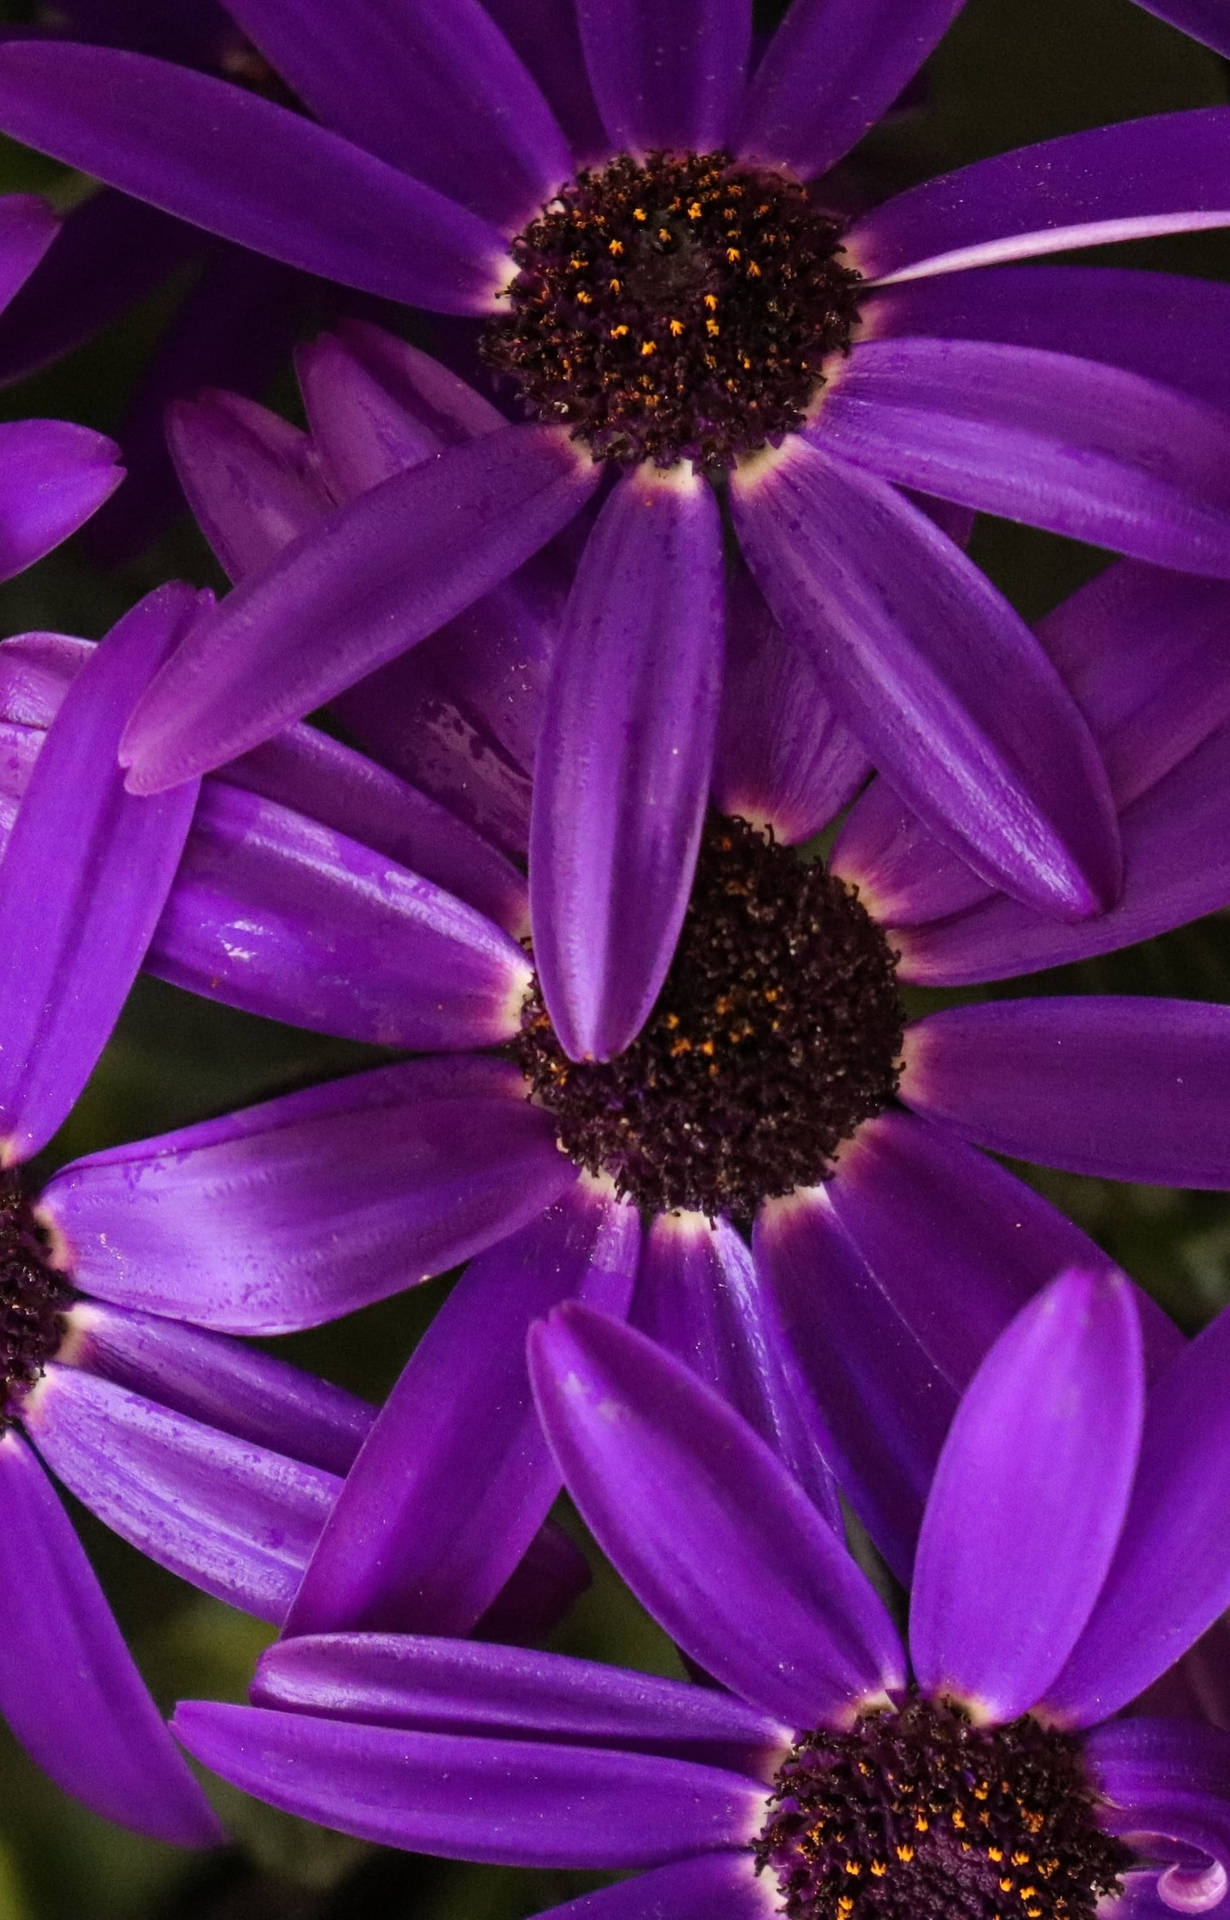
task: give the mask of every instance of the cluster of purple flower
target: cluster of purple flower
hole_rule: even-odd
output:
[[[453,1858],[625,1875],[555,1912],[582,1920],[1160,1920],[1230,1900],[1230,1309],[1191,1341],[1074,1225],[982,1150],[1114,1180],[1230,1189],[1230,1007],[1163,998],[1039,994],[910,1011],[910,989],[995,983],[1131,945],[1230,901],[1230,288],[1121,266],[1036,263],[1096,243],[1230,226],[1230,108],[1173,112],[998,155],[872,203],[854,148],[911,84],[961,0],[797,0],[763,43],[748,0],[184,0],[77,0],[0,46],[0,129],[105,183],[60,222],[34,198],[0,199],[0,372],[13,379],[73,346],[191,257],[202,270],[125,429],[136,477],[107,510],[110,540],[129,548],[167,504],[170,463],[233,591],[159,586],[97,643],[41,632],[0,642],[0,1713],[51,1778],[112,1820],[191,1846],[222,1834],[185,1754],[271,1804],[367,1839]],[[226,1005],[390,1050],[388,1063],[60,1167],[37,1194],[23,1172],[72,1110],[141,969]],[[44,1468],[142,1553],[279,1629],[243,1703],[182,1701],[169,1726],[145,1687]],[[0,426],[0,568],[20,572],[102,508],[121,476],[112,442],[62,421]],[[463,1268],[380,1411],[245,1341],[305,1328]],[[561,1490],[692,1672],[662,1679],[540,1650],[587,1577],[584,1556],[550,1516]],[[977,511],[1048,530],[1119,556],[1032,630],[965,551]],[[337,318],[297,359],[304,428],[253,399],[322,297]],[[1227,0],[1161,0],[1149,9],[1230,57]],[[438,316],[435,357],[399,334],[402,307]]]

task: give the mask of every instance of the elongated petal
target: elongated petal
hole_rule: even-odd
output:
[[[559,1489],[560,1476],[537,1423],[524,1356],[527,1328],[560,1301],[578,1295],[619,1314],[626,1312],[634,1277],[639,1228],[636,1210],[615,1201],[610,1189],[585,1181],[574,1186],[530,1225],[474,1260],[438,1313],[394,1386],[346,1483],[293,1608],[287,1631],[294,1635],[353,1628],[468,1633],[492,1603],[540,1528]]]
[[[316,530],[291,543],[269,569],[235,589],[210,620],[202,621],[137,708],[123,742],[134,788],[153,792],[217,765],[256,744],[442,625],[517,568],[575,513],[601,476],[556,427],[511,427],[446,451],[340,508]]]
[[[494,19],[539,84],[569,138],[578,160],[606,157],[608,144],[586,75],[574,0],[484,0],[487,13]]]
[[[1090,1621],[1060,1675],[1046,1690],[1045,1709],[1063,1723],[1086,1725],[1109,1717],[1169,1668],[1230,1605],[1230,1569],[1224,1549],[1220,1518],[1230,1497],[1230,1412],[1224,1387],[1230,1348],[1230,1315],[1223,1311],[1150,1386],[1137,1480],[1117,1552]]]
[[[0,423],[0,580],[8,579],[51,551],[86,521],[114,491],[124,475],[116,463],[120,451],[112,440],[87,428],[55,420],[23,420]]]
[[[836,717],[810,655],[786,638],[745,571],[738,569],[730,582],[722,704],[711,785],[714,804],[723,812],[772,828],[777,841],[793,845],[818,833],[850,799],[870,770],[862,748]]]
[[[104,1046],[141,963],[172,883],[193,814],[197,790],[191,785],[150,805],[126,795],[116,759],[117,742],[133,702],[174,644],[194,606],[195,593],[188,587],[168,586],[143,601],[94,651],[64,698],[31,776],[0,870],[0,1111],[6,1164],[25,1159],[46,1143],[67,1114]]]
[[[1144,1404],[1140,1329],[1127,1283],[1113,1271],[1070,1270],[1029,1304],[996,1342],[963,1395],[937,1465],[918,1543],[910,1611],[911,1659],[921,1687],[971,1703],[977,1719],[1007,1722],[1030,1709],[1059,1670],[1093,1609],[1123,1525],[1139,1450]]]
[[[936,1460],[957,1403],[958,1389],[927,1351],[836,1220],[827,1189],[802,1190],[764,1205],[757,1217],[753,1245],[756,1263],[778,1304],[818,1419],[823,1423],[825,1454],[841,1489],[897,1577],[908,1587],[917,1535]]]
[[[747,1850],[705,1853],[640,1874],[548,1910],[539,1920],[660,1920],[667,1914],[674,1920],[710,1920],[713,1913],[720,1913],[724,1920],[768,1920],[774,1895],[770,1884],[751,1870]]]
[[[592,1532],[633,1590],[681,1647],[709,1673],[757,1707],[796,1727],[843,1721],[884,1690],[903,1684],[902,1654],[888,1616],[839,1539],[763,1441],[708,1388],[644,1337],[576,1306],[559,1310],[530,1336],[531,1369],[543,1422],[570,1491]]]
[[[607,1059],[627,1046],[638,1032],[662,987],[685,911],[706,804],[720,693],[723,618],[720,515],[708,482],[679,468],[662,477],[648,468],[631,473],[611,496],[588,543],[564,619],[537,758],[531,826],[530,885],[535,964],[556,1035],[571,1057]]]
[[[292,0],[236,0],[229,10],[298,97],[326,126],[493,222],[501,231],[514,232],[563,184],[570,172],[568,147],[535,83],[477,0],[452,0],[446,9],[416,0],[351,0],[342,11],[328,5],[306,8]]]
[[[292,266],[378,295],[446,312],[485,313],[505,274],[501,235],[478,216],[323,127],[246,89],[142,55],[108,48],[33,41],[0,47],[0,123],[12,136],[173,214]]]
[[[253,1704],[421,1730],[550,1739],[584,1745],[609,1745],[694,1759],[755,1773],[790,1734],[774,1720],[756,1713],[723,1690],[654,1677],[580,1659],[459,1640],[404,1635],[343,1634],[285,1639],[261,1657],[252,1691]]]
[[[184,1845],[211,1845],[223,1837],[207,1802],[175,1749],[159,1712],[138,1673],[70,1523],[30,1450],[12,1429],[0,1441],[0,1569],[5,1595],[5,1645],[0,1667],[0,1712],[27,1751],[61,1788],[108,1818],[154,1837]]]
[[[614,150],[672,149],[706,153],[726,147],[742,90],[751,39],[750,0],[677,0],[667,9],[650,0],[577,0],[577,14],[591,86]]]
[[[1109,1804],[1100,1817],[1109,1830],[1125,1837],[1150,1862],[1174,1861],[1157,1879],[1160,1911],[1202,1913],[1218,1908],[1230,1882],[1230,1734],[1195,1722],[1132,1716],[1092,1730],[1083,1748]],[[1193,1863],[1191,1849],[1204,1856],[1204,1864]]]
[[[1079,132],[980,161],[897,195],[855,224],[845,239],[851,257],[868,278],[887,282],[1162,233],[1208,229],[1230,224],[1230,157],[1226,137],[1230,114],[1224,107],[1156,116]]]
[[[828,1437],[816,1415],[773,1298],[745,1242],[724,1219],[711,1222],[695,1213],[657,1215],[651,1223],[639,1270],[631,1323],[715,1390],[762,1437],[834,1527],[840,1531],[840,1508],[825,1452]]]
[[[820,446],[889,479],[1163,566],[1226,578],[1230,573],[1230,488],[1225,451],[1225,414],[1139,375],[1059,353],[995,342],[910,338],[859,345],[831,384],[807,433]]]
[[[170,1314],[228,1331],[280,1332],[325,1321],[459,1263],[532,1219],[576,1178],[576,1168],[555,1148],[550,1117],[527,1104],[520,1076],[503,1061],[444,1058],[373,1070],[172,1134],[76,1162],[48,1183],[41,1204],[82,1287],[122,1306]]]
[[[1078,918],[1115,899],[1120,879],[1116,824],[1105,774],[1085,722],[1022,622],[971,563],[926,518],[878,478],[854,471],[796,437],[783,452],[735,474],[731,499],[739,539],[764,595],[788,634],[812,653],[841,715],[898,791],[947,845],[955,843],[978,870],[1011,892],[1052,913]]]
[[[68,1314],[69,1336],[58,1357],[176,1413],[340,1477],[348,1471],[373,1420],[374,1409],[350,1393],[251,1346],[174,1321],[114,1307],[99,1300],[75,1300]]]
[[[882,777],[876,777],[858,797],[839,827],[829,860],[830,871],[858,889],[866,907],[882,926],[893,929],[890,938],[895,945],[898,928],[947,917],[1004,895],[987,883],[955,850],[942,844],[913,810]]]
[[[1125,886],[1120,904],[1100,919],[1065,926],[1001,895],[947,922],[905,930],[893,938],[901,953],[899,977],[916,983],[954,985],[1011,977],[1129,946],[1221,907],[1230,899],[1230,727],[1223,726],[1121,816],[1125,859]]]
[[[78,1498],[140,1551],[220,1599],[278,1624],[283,1620],[341,1483],[335,1476],[209,1427],[82,1370],[53,1364],[25,1409],[25,1425],[47,1463]]]
[[[804,177],[825,173],[883,116],[911,80],[959,10],[963,0],[855,0],[795,0],[757,67],[736,132],[737,151],[785,166]]]
[[[1230,1068],[1230,1008],[1173,1000],[1111,996],[1049,997],[946,1009],[911,1027],[907,1034],[901,1098],[918,1113],[947,1122],[964,1136],[993,1151],[1095,1175],[1161,1185],[1221,1188],[1230,1187],[1230,1130],[1225,1095]]]
[[[335,504],[317,472],[308,436],[259,404],[234,393],[208,392],[175,401],[167,412],[166,431],[177,472],[193,513],[221,565],[234,581],[268,565],[287,544],[319,523]]]
[[[172,1725],[181,1742],[208,1768],[278,1807],[367,1839],[449,1857],[516,1865],[634,1868],[744,1843],[756,1830],[761,1792],[749,1778],[685,1761],[583,1747],[407,1731],[254,1708],[191,1700],[180,1704]]]
[[[60,230],[61,223],[48,205],[34,195],[14,194],[0,197],[0,310],[6,308],[37,266]]]

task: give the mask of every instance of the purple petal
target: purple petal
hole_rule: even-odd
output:
[[[577,0],[577,15],[591,87],[614,150],[672,149],[706,153],[726,147],[742,92],[751,39],[750,0],[675,0],[666,8],[650,0]]]
[[[1230,1738],[1223,1730],[1180,1721],[1129,1717],[1092,1730],[1083,1747],[1108,1805],[1099,1813],[1107,1830],[1127,1838],[1134,1849],[1152,1863],[1172,1862],[1157,1878],[1159,1912],[1202,1913],[1219,1907],[1230,1882]],[[1192,1861],[1192,1849],[1205,1858],[1199,1863]]]
[[[890,941],[896,945],[897,928],[947,917],[993,898],[1003,899],[956,851],[944,846],[884,779],[877,776],[857,799],[839,828],[829,860],[830,871],[857,889],[870,914],[884,927],[892,930]]]
[[[687,1655],[751,1704],[797,1728],[845,1721],[904,1678],[901,1649],[887,1614],[839,1539],[763,1441],[708,1388],[643,1336],[579,1307],[562,1308],[530,1335],[531,1370],[543,1422],[572,1496],[599,1544],[643,1603]]]
[[[1079,132],[980,161],[899,194],[857,222],[846,236],[847,251],[866,277],[884,282],[1162,233],[1203,230],[1230,224],[1230,153],[1226,137],[1230,115],[1224,107],[1155,116]]]
[[[1225,1389],[1230,1342],[1230,1314],[1224,1311],[1150,1384],[1141,1454],[1134,1492],[1116,1555],[1091,1618],[1064,1669],[1046,1691],[1046,1711],[1064,1724],[1087,1725],[1109,1717],[1168,1669],[1230,1605],[1230,1556],[1226,1554],[1223,1519],[1230,1494],[1230,1404]]]
[[[1016,902],[999,897],[951,921],[894,933],[894,944],[900,949],[899,978],[920,984],[953,985],[1011,977],[1129,946],[1224,906],[1230,895],[1230,727],[1223,726],[1120,817],[1125,857],[1125,883],[1121,903],[1101,919],[1065,927]]]
[[[97,1516],[146,1555],[216,1597],[267,1620],[282,1622],[341,1483],[336,1477],[200,1423],[81,1370],[53,1364],[23,1410],[23,1421],[44,1459],[61,1480]]]
[[[589,1562],[579,1546],[557,1526],[549,1521],[534,1537],[527,1552],[496,1599],[475,1627],[475,1637],[497,1643],[536,1646],[541,1644],[589,1588],[592,1578]]]
[[[534,76],[568,136],[578,159],[605,158],[609,149],[585,71],[574,0],[485,0],[485,7]]]
[[[530,888],[535,964],[555,1032],[570,1057],[608,1059],[633,1041],[663,986],[686,907],[704,817],[720,696],[723,617],[720,513],[709,483],[680,467],[664,474],[645,466],[628,475],[610,497],[588,542],[564,619],[537,757],[531,826]]]
[[[766,1920],[771,1893],[762,1879],[750,1870],[748,1850],[705,1853],[594,1891],[541,1914],[538,1920],[665,1920],[711,1920],[715,1912],[725,1920]]]
[[[115,749],[132,703],[175,643],[195,603],[193,589],[174,585],[157,590],[120,622],[92,654],[66,694],[30,778],[0,869],[0,1110],[6,1165],[25,1159],[45,1144],[68,1113],[102,1050],[141,963],[172,883],[193,814],[197,791],[192,785],[151,805],[126,795]]]
[[[1140,1444],[1144,1399],[1140,1328],[1128,1287],[1121,1274],[1072,1269],[1029,1303],[996,1342],[962,1397],[937,1466],[918,1542],[910,1611],[910,1643],[913,1668],[922,1689],[972,1702],[978,1721],[1010,1722],[1031,1708],[1064,1663],[1095,1603],[1124,1523]]]
[[[422,1733],[204,1701],[181,1702],[172,1726],[183,1744],[203,1764],[241,1788],[298,1815],[381,1843],[451,1857],[513,1865],[625,1868],[658,1864],[702,1851],[731,1848],[750,1840],[762,1816],[763,1790],[746,1777],[685,1761],[608,1750]]]
[[[171,1741],[160,1714],[139,1676],[74,1531],[38,1464],[15,1430],[0,1440],[0,1575],[5,1595],[5,1645],[0,1667],[0,1711],[20,1743],[59,1786],[106,1817],[154,1837],[183,1845],[208,1846],[224,1838],[214,1815]]]
[[[560,1477],[537,1423],[524,1356],[528,1327],[560,1301],[578,1295],[622,1315],[631,1296],[639,1234],[638,1215],[597,1183],[579,1182],[528,1226],[474,1261],[434,1318],[374,1424],[326,1528],[286,1626],[290,1634],[381,1628],[451,1634],[469,1633],[510,1577],[559,1493]]]
[[[821,1188],[766,1202],[757,1217],[753,1247],[756,1261],[779,1306],[810,1393],[815,1417],[824,1424],[826,1456],[839,1486],[897,1577],[908,1586],[919,1526],[935,1463],[957,1402],[957,1388],[930,1356],[836,1221],[827,1189]]]
[[[1225,1095],[1230,1076],[1230,1008],[1175,1000],[1109,996],[1049,997],[948,1008],[908,1028],[900,1098],[917,1113],[947,1123],[965,1138],[999,1153],[1106,1178],[1197,1188],[1230,1188],[1230,1122]]]
[[[946,845],[955,843],[980,872],[1046,911],[1078,918],[1115,899],[1119,883],[1117,830],[1105,773],[1085,723],[1024,624],[984,577],[924,516],[878,478],[848,468],[797,437],[783,451],[744,468],[732,481],[732,505],[738,537],[763,593],[788,634],[811,652],[843,717],[895,787]]]
[[[181,1317],[225,1331],[280,1332],[320,1323],[454,1266],[532,1220],[576,1178],[576,1168],[555,1148],[550,1117],[527,1104],[520,1075],[504,1061],[461,1058],[418,1061],[374,1071],[277,1099],[212,1122],[75,1162],[50,1181],[41,1201],[66,1267],[84,1289],[122,1306]]]
[[[14,194],[0,197],[0,311],[7,307],[33,272],[60,231],[61,223],[50,207],[36,196]]]
[[[1230,56],[1230,22],[1226,16],[1222,0],[1136,0],[1152,13],[1226,56]]]
[[[457,1732],[623,1748],[693,1759],[756,1775],[769,1774],[789,1731],[719,1689],[651,1676],[556,1654],[488,1646],[470,1641],[397,1635],[344,1634],[283,1640],[263,1654],[252,1689],[253,1704],[422,1731]]]
[[[841,1526],[839,1504],[825,1455],[827,1441],[780,1320],[774,1299],[744,1241],[724,1219],[709,1223],[701,1214],[656,1215],[650,1226],[640,1266],[631,1323],[711,1387],[762,1437],[838,1532]]]
[[[572,517],[601,478],[598,469],[555,427],[517,426],[447,450],[336,510],[320,528],[293,542],[270,568],[237,588],[210,619],[201,622],[137,708],[123,743],[136,790],[155,791],[218,765],[256,744],[439,627],[509,575]]]
[[[1230,573],[1230,523],[1225,414],[1130,372],[1063,354],[992,342],[909,338],[860,344],[826,390],[808,434],[822,448],[896,482],[1164,566],[1226,578]]]
[[[269,565],[285,545],[317,525],[335,504],[318,473],[308,436],[255,402],[234,394],[211,392],[175,402],[167,412],[166,432],[176,471],[195,518],[223,568],[234,581]]]
[[[123,478],[122,470],[115,463],[120,451],[113,441],[85,427],[54,420],[25,420],[0,423],[0,581],[19,573],[65,540],[101,506]]]
[[[485,313],[507,272],[500,232],[454,202],[310,120],[243,88],[136,53],[82,45],[11,41],[0,49],[0,121],[12,136],[186,220],[292,266],[384,297],[453,313]]]
[[[827,172],[887,112],[945,32],[962,0],[882,0],[796,0],[764,55],[750,87],[735,139],[736,151],[787,167],[804,178]]]
[[[422,0],[348,0],[344,10],[327,4],[305,8],[298,0],[232,0],[228,10],[310,112],[338,133],[512,233],[558,190],[571,172],[568,147],[539,89],[477,0],[450,0],[446,9]]]
[[[745,818],[758,827],[771,826],[777,841],[794,845],[815,835],[844,807],[870,771],[865,754],[834,714],[810,657],[785,637],[746,572],[738,568],[731,577],[721,715],[711,784],[714,804],[727,815]]]
[[[303,816],[238,788],[211,781],[205,785],[181,865],[148,954],[148,968],[178,985],[255,1013],[377,1044],[423,1049],[465,1049],[501,1043],[515,1032],[530,970],[523,951],[482,914],[387,857]]]
[[[1230,289],[1215,282],[1140,270],[1065,265],[1057,266],[1011,266],[902,282],[879,293],[865,310],[866,336],[876,340],[909,335],[1001,342],[1059,352],[1123,368],[1216,405],[1230,406],[1230,371],[1219,349],[1230,323]]]
[[[261,1448],[270,1449],[337,1476],[346,1475],[373,1420],[373,1408],[346,1391],[253,1347],[173,1321],[112,1307],[98,1300],[77,1300],[67,1314],[69,1334],[59,1358],[171,1410]]]

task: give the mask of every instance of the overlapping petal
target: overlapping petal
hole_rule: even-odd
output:
[[[752,12],[749,0],[676,0],[665,9],[654,0],[576,0],[576,10],[590,83],[614,151],[684,150],[710,152],[727,147],[741,96],[751,40]]]

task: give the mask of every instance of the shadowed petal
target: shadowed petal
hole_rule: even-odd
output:
[[[726,147],[741,94],[751,40],[752,10],[748,0],[673,0],[668,8],[649,0],[577,0],[577,15],[590,82],[613,149],[640,152],[662,148],[705,153]]]
[[[160,1839],[191,1846],[211,1845],[224,1838],[212,1811],[172,1743],[161,1716],[138,1673],[70,1523],[35,1458],[14,1430],[0,1439],[0,1575],[5,1595],[5,1644],[0,1666],[0,1712],[27,1751],[61,1788],[106,1817]]]
[[[887,1613],[836,1535],[761,1439],[708,1388],[645,1337],[580,1307],[562,1308],[530,1334],[531,1371],[543,1421],[570,1492],[595,1537],[632,1589],[687,1654],[751,1704],[795,1727],[846,1721],[880,1693],[904,1683],[901,1649]]]
[[[192,634],[138,706],[122,743],[135,790],[156,791],[235,757],[435,630],[509,575],[570,519],[600,479],[598,469],[555,427],[516,426],[445,451],[362,495],[286,548],[270,568],[239,586]]]
[[[743,817],[758,827],[771,826],[778,842],[795,845],[819,832],[849,800],[870,769],[864,751],[834,714],[811,657],[783,634],[744,568],[730,575],[722,704],[711,785],[714,805],[727,815]]]
[[[300,0],[233,0],[227,9],[316,118],[359,145],[492,221],[502,232],[513,231],[558,189],[570,172],[568,147],[537,86],[477,0],[450,0],[446,8],[419,0],[347,0],[344,7],[304,7]]]
[[[1230,1605],[1230,1558],[1225,1551],[1223,1519],[1230,1494],[1230,1400],[1225,1389],[1230,1351],[1230,1313],[1223,1311],[1150,1385],[1137,1479],[1117,1552],[1091,1618],[1062,1672],[1046,1691],[1045,1710],[1064,1724],[1087,1725],[1109,1717],[1168,1669]]]
[[[1152,13],[1226,56],[1230,56],[1230,24],[1220,0],[1136,0]]]
[[[796,436],[784,451],[746,466],[732,480],[732,508],[741,545],[766,599],[789,636],[809,650],[841,715],[893,785],[945,844],[955,844],[981,873],[1042,909],[1076,919],[1115,899],[1120,879],[1116,823],[1106,777],[1086,724],[1024,624],[978,570],[922,514],[876,477],[847,467]]]
[[[23,420],[0,423],[0,581],[24,570],[61,543],[99,508],[123,479],[123,470],[115,464],[120,451],[112,440],[85,427],[54,420]]]
[[[4,1161],[11,1166],[44,1146],[71,1108],[102,1050],[138,970],[172,884],[197,799],[194,785],[149,804],[126,795],[115,749],[131,706],[178,637],[196,602],[193,589],[174,585],[157,590],[129,614],[92,653],[65,695],[29,780],[0,871],[0,1108]]]
[[[536,763],[531,827],[530,890],[535,964],[556,1035],[572,1058],[610,1058],[633,1041],[663,985],[686,908],[704,816],[720,695],[723,622],[721,528],[716,497],[706,481],[679,467],[664,475],[646,466],[628,475],[610,497],[588,541],[563,621]]]
[[[69,1269],[83,1288],[113,1302],[233,1331],[278,1332],[320,1323],[456,1265],[530,1221],[577,1177],[575,1167],[555,1148],[551,1118],[527,1103],[520,1074],[503,1060],[446,1058],[378,1069],[72,1164],[51,1180],[40,1201]]]
[[[769,1291],[745,1242],[723,1218],[711,1223],[695,1212],[656,1215],[651,1223],[639,1269],[631,1323],[716,1391],[762,1437],[834,1527],[841,1531],[840,1508],[825,1452],[826,1439]]]
[[[484,0],[486,11],[494,19],[539,84],[571,142],[578,159],[604,158],[610,150],[586,76],[574,0]]]
[[[374,1409],[350,1393],[251,1346],[174,1321],[114,1307],[97,1300],[78,1299],[67,1312],[69,1336],[61,1350],[60,1359],[206,1425],[342,1477],[348,1471],[374,1418]]]
[[[1230,474],[1224,413],[1131,372],[1058,353],[996,342],[909,338],[858,345],[826,390],[806,434],[825,449],[896,482],[1160,565],[1224,578],[1230,575]]]
[[[1157,1883],[1159,1912],[1202,1913],[1219,1907],[1230,1880],[1230,1734],[1195,1722],[1129,1717],[1092,1730],[1083,1745],[1094,1774],[1110,1803],[1100,1814],[1102,1825],[1125,1838],[1150,1862],[1174,1861],[1161,1873]],[[1206,1865],[1194,1864],[1191,1849],[1205,1856]]]
[[[1058,1672],[1093,1608],[1123,1525],[1139,1450],[1144,1401],[1140,1330],[1129,1289],[1119,1273],[1071,1270],[1032,1300],[994,1345],[962,1397],[937,1465],[918,1543],[911,1598],[910,1643],[913,1668],[922,1689],[971,1703],[976,1719],[1005,1723],[1028,1711]]]
[[[744,1844],[759,1825],[763,1792],[752,1779],[686,1761],[576,1746],[422,1733],[204,1701],[181,1702],[172,1725],[183,1744],[208,1768],[276,1806],[366,1839],[438,1855],[509,1865],[635,1867]]]
[[[303,116],[234,84],[139,54],[102,47],[32,41],[0,46],[0,124],[14,137],[194,224],[308,272],[385,297],[452,313],[486,313],[504,274],[502,235],[475,214]]]
[[[596,1891],[542,1913],[538,1920],[664,1920],[712,1920],[713,1913],[720,1913],[723,1920],[768,1920],[777,1896],[771,1884],[753,1872],[746,1848],[738,1852],[713,1852],[661,1867]]]
[[[49,1467],[84,1504],[144,1554],[216,1597],[267,1620],[282,1622],[341,1483],[335,1476],[207,1426],[89,1373],[53,1364],[25,1407],[23,1421]]]
[[[1170,1186],[1224,1188],[1230,1185],[1230,1124],[1225,1093],[1230,1079],[1230,1008],[1176,1000],[1111,996],[1049,997],[945,1009],[908,1028],[900,1098],[915,1111],[946,1122],[964,1136],[993,1151],[1102,1177]]]
[[[335,505],[320,476],[308,435],[251,399],[215,390],[174,401],[167,411],[166,434],[178,476],[192,511],[217,558],[233,581],[269,565],[288,543],[317,525]]]
[[[1161,233],[1202,230],[1230,224],[1230,113],[1223,107],[1155,116],[1071,134],[974,163],[899,194],[856,222],[846,237],[847,250],[865,276],[883,282]]]
[[[958,1389],[930,1356],[837,1222],[825,1187],[766,1202],[757,1216],[753,1246],[756,1262],[777,1302],[818,1418],[823,1423],[825,1454],[841,1489],[897,1577],[908,1585],[922,1512],[941,1445],[957,1403]]]
[[[943,845],[885,779],[876,776],[860,794],[839,827],[828,862],[830,871],[858,889],[863,902],[879,924],[890,930],[890,944],[896,944],[897,928],[947,917],[992,898],[1003,899],[955,850]]]
[[[579,1181],[530,1225],[473,1261],[431,1323],[382,1409],[339,1498],[286,1625],[290,1635],[354,1628],[467,1634],[490,1606],[525,1552],[559,1491],[560,1477],[537,1422],[524,1357],[528,1326],[562,1300],[577,1295],[618,1314],[626,1313],[635,1271],[639,1224],[635,1209],[617,1202],[608,1187]]]
[[[825,173],[884,115],[921,66],[961,7],[958,0],[821,0],[795,0],[761,60],[748,92],[735,137],[737,152],[786,166],[804,178]]]
[[[791,1736],[780,1724],[753,1711],[724,1690],[645,1675],[557,1654],[489,1646],[470,1641],[400,1635],[343,1634],[287,1639],[267,1650],[259,1663],[252,1691],[253,1704],[426,1731],[467,1732],[633,1749],[704,1761],[755,1775],[772,1771],[772,1759]]]
[[[61,229],[61,221],[46,203],[34,195],[14,194],[0,197],[0,310],[6,308],[37,266]]]

